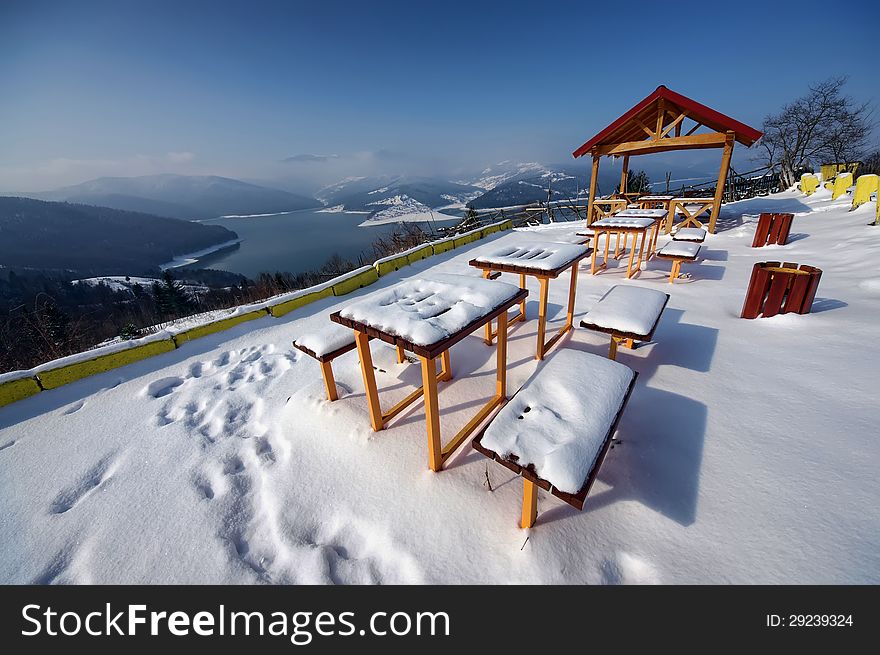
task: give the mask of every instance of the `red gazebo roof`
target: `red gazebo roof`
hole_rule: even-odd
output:
[[[720,133],[733,132],[736,141],[748,147],[752,145],[762,136],[762,132],[661,85],[652,93],[621,116],[572,153],[575,158],[585,155],[598,146],[607,146],[637,141],[646,139],[645,124],[653,125],[660,107],[670,112],[684,113],[690,119]]]

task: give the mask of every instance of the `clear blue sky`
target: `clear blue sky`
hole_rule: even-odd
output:
[[[831,12],[827,2],[640,3],[540,2],[260,2],[19,2],[4,0],[0,5],[0,189],[38,189],[112,173],[123,175],[162,171],[216,173],[249,178],[273,176],[281,159],[302,153],[339,154],[339,161],[388,162],[415,168],[474,169],[501,159],[567,162],[573,149],[661,83],[757,127],[766,114],[805,91],[808,83],[841,73],[850,75],[848,93],[862,100],[877,98],[877,6],[871,3],[872,22],[861,17],[868,0],[850,0],[848,10]]]

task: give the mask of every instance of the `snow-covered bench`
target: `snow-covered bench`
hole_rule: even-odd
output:
[[[632,349],[634,341],[650,341],[658,324],[663,311],[669,299],[669,294],[647,288],[627,285],[618,285],[611,288],[586,314],[580,323],[581,327],[611,335],[609,359],[616,359],[618,342]]]
[[[680,241],[686,241],[699,243],[703,243],[708,232],[703,228],[681,227],[672,236],[673,240]]]
[[[521,527],[532,528],[537,517],[537,486],[547,491],[580,510],[606,456],[618,423],[634,386],[637,374],[622,364],[594,355],[570,349],[564,349],[556,352],[520,390],[512,397],[472,443],[475,449],[523,477],[524,481]]]
[[[338,395],[331,363],[335,358],[354,349],[356,345],[354,334],[351,330],[334,323],[330,323],[317,331],[299,336],[293,343],[294,347],[317,360],[320,364],[328,400],[333,401],[338,400]]]
[[[673,283],[679,275],[682,262],[687,261],[695,261],[701,248],[700,244],[692,241],[673,240],[669,242],[662,248],[656,252],[656,257],[663,259],[668,259],[672,261],[672,266],[669,278],[669,283]]]

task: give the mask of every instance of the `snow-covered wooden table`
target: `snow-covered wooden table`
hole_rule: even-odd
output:
[[[631,278],[634,273],[633,264],[636,247],[640,235],[639,257],[635,271],[640,270],[643,256],[648,259],[652,256],[661,223],[667,217],[667,211],[662,209],[626,209],[612,216],[593,223],[589,226],[595,233],[594,246],[598,246],[600,235],[604,233],[606,238],[602,264],[597,267],[596,258],[597,247],[593,250],[591,266],[591,273],[596,274],[598,269],[606,268],[611,234],[618,234],[615,252],[615,258],[619,257],[619,251],[620,233],[625,236],[624,251],[630,234],[634,237],[633,244],[630,254],[627,271],[627,278]],[[645,246],[650,228],[652,230],[650,246],[646,253]]]
[[[581,261],[590,255],[591,249],[582,245],[547,242],[537,242],[519,246],[504,246],[493,251],[481,254],[469,262],[471,266],[481,269],[486,279],[496,271],[519,274],[520,288],[526,287],[526,276],[536,277],[539,281],[540,287],[536,359],[542,360],[546,352],[566,333],[572,329],[578,266]],[[566,321],[562,328],[550,340],[545,342],[547,309],[550,279],[555,279],[565,271],[570,269],[571,273]],[[526,320],[525,301],[520,304],[519,314],[510,320],[510,324]],[[494,336],[491,320],[486,326],[486,343],[491,344]]]
[[[424,394],[430,469],[438,472],[445,462],[484,419],[506,399],[507,333],[507,315],[510,308],[525,301],[528,291],[509,284],[461,275],[437,274],[428,279],[412,279],[369,295],[331,315],[331,320],[354,330],[372,426],[375,431],[381,431],[387,422]],[[470,334],[498,318],[497,366],[495,395],[477,413],[446,445],[442,445],[441,438],[437,382],[451,379],[449,349]],[[416,355],[421,361],[423,385],[383,414],[381,407],[372,362],[369,342],[371,337],[384,341]],[[442,370],[438,377],[435,361],[441,357]]]
[[[645,195],[639,197],[637,201],[641,209],[659,209],[668,210],[671,202],[675,197],[671,195]]]

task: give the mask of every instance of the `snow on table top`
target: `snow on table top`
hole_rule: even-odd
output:
[[[585,322],[616,331],[639,335],[646,335],[650,333],[665,305],[667,298],[666,293],[642,287],[626,285],[618,285],[611,288],[584,317]]]
[[[677,256],[691,258],[697,255],[701,247],[699,243],[691,241],[680,241],[672,240],[665,245],[658,251],[660,255],[671,256]]]
[[[517,266],[544,271],[551,271],[569,264],[576,259],[586,255],[590,250],[586,247],[581,245],[550,242],[536,242],[520,245],[504,245],[486,253],[482,253],[474,258],[478,262],[495,265]]]
[[[674,240],[687,241],[697,241],[702,242],[705,238],[707,234],[707,230],[700,228],[679,228],[674,235]]]
[[[661,201],[672,200],[675,196],[667,195],[652,195],[648,196],[641,196],[637,199],[640,201]]]
[[[604,218],[591,224],[592,229],[601,228],[646,228],[651,227],[654,223],[654,218],[630,217],[621,217],[619,214],[613,217]]]
[[[317,331],[301,335],[295,339],[295,344],[311,351],[319,357],[330,353],[355,342],[354,334],[351,329],[328,320],[327,324]]]
[[[668,211],[665,209],[648,209],[628,208],[615,214],[614,218],[640,218],[647,217],[656,219],[657,218],[664,218],[668,215]]]
[[[564,349],[556,352],[501,410],[488,427],[481,441],[482,445],[506,458],[513,456],[518,464],[525,467],[532,463],[538,476],[546,480],[560,491],[573,494],[582,488],[595,462],[610,428],[622,404],[634,373],[630,368],[613,360],[576,350]]]
[[[697,203],[701,204],[710,202],[714,202],[714,197],[679,197],[674,199],[675,202],[681,203],[685,202],[690,203]]]
[[[437,274],[430,277],[411,279],[369,295],[341,310],[341,316],[398,337],[420,346],[428,346],[439,342],[458,332],[476,319],[489,314],[494,310],[517,295],[521,289],[511,284],[475,277],[453,274]]]

